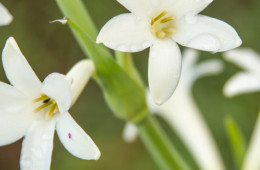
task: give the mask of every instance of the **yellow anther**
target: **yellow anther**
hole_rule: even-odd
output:
[[[152,34],[157,37],[157,38],[162,39],[168,38],[173,35],[176,31],[173,20],[175,19],[174,16],[166,16],[168,12],[164,11],[162,12],[154,18],[152,18],[151,23],[151,27],[150,29]]]
[[[56,102],[54,103],[56,104],[53,104],[46,115],[46,116],[47,121],[50,117],[51,118],[58,108]]]
[[[157,16],[151,20],[151,25],[152,25],[157,21],[167,14],[167,13],[168,12],[164,11],[162,12]]]
[[[168,34],[172,34],[176,32],[176,29],[172,28],[168,28],[166,27],[162,29],[162,31]]]
[[[59,111],[56,101],[53,99],[52,99],[46,95],[45,94],[41,94],[41,96],[40,97],[33,100],[34,103],[41,101],[42,101],[42,105],[41,105],[34,110],[34,113],[36,113],[43,109],[47,107],[49,107],[49,109],[46,115],[46,118],[47,120],[51,118],[54,114],[55,113]]]
[[[171,16],[160,20],[160,23],[164,23],[174,20],[174,18],[175,17]]]
[[[41,94],[41,97],[34,99],[33,102],[35,103],[46,99],[49,98],[47,95]]]
[[[34,112],[35,113],[39,112],[39,111],[48,106],[52,104],[52,102],[48,102],[44,104],[35,109]]]

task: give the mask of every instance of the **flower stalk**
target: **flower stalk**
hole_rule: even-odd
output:
[[[139,134],[142,140],[146,146],[150,153],[161,169],[166,170],[191,170],[191,169],[183,160],[177,151],[172,145],[166,135],[160,127],[157,121],[152,117],[154,116],[150,115],[142,122],[142,124],[137,125]]]
[[[131,58],[128,54],[121,53],[117,53],[117,63],[113,58],[110,52],[103,45],[99,45],[95,43],[96,34],[95,27],[92,20],[91,20],[83,6],[81,0],[56,0],[63,14],[69,19],[68,22],[73,33],[87,57],[88,56],[93,60],[96,70],[95,79],[102,89],[107,103],[116,116],[128,122],[138,124],[140,135],[148,149],[162,170],[163,169],[189,169],[184,160],[179,155],[154,119],[148,116],[148,108],[147,108],[145,91],[140,78],[134,66]],[[124,55],[128,55],[125,59],[122,59]]]

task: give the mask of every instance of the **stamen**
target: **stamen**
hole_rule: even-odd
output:
[[[46,116],[46,119],[50,119],[48,118],[52,117],[53,113],[56,111],[57,107],[57,105],[55,101],[53,100],[51,103],[53,104],[49,110]]]
[[[167,16],[167,11],[164,11],[162,12],[154,18],[151,19],[151,26],[150,30],[153,35],[160,39],[163,39],[168,38],[173,35],[176,31],[173,20],[175,19],[174,16],[168,15]]]
[[[35,103],[46,99],[49,98],[47,95],[41,94],[41,97],[34,99],[33,102]]]
[[[171,16],[160,20],[160,23],[164,23],[174,20],[174,18],[175,17]]]
[[[152,25],[161,18],[168,13],[165,11],[164,11],[162,12],[157,16],[151,20],[151,25]]]
[[[46,115],[46,118],[47,120],[51,118],[53,115],[54,114],[59,111],[56,101],[53,99],[44,94],[40,94],[42,95],[40,97],[33,100],[34,103],[41,101],[42,101],[41,105],[33,111],[35,112],[33,113],[36,113],[45,108],[49,106],[50,106],[48,111]]]
[[[34,113],[36,113],[43,109],[44,108],[52,104],[52,102],[47,102],[49,103],[46,103],[40,106],[34,110]]]
[[[162,31],[168,34],[172,34],[176,32],[176,29],[172,28],[163,28]]]

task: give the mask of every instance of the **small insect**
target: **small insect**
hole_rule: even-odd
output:
[[[72,136],[71,137],[71,133],[68,133],[68,136],[70,140]]]

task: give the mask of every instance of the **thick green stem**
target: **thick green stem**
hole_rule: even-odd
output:
[[[175,149],[170,141],[155,119],[150,115],[142,122],[138,125],[137,125],[140,137],[153,157],[155,159],[161,170],[189,170],[191,169],[185,162],[178,153],[176,149]]]
[[[132,58],[132,55],[129,53],[122,52],[116,51],[115,54],[117,61],[118,64],[133,78],[140,86],[145,87],[142,79],[139,73],[136,68]]]

